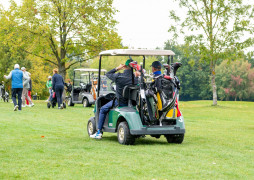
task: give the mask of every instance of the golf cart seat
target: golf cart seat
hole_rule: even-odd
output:
[[[124,87],[123,93],[123,97],[127,99],[128,99],[128,105],[129,107],[133,107],[133,105],[137,105],[136,104],[138,93],[138,89],[140,88],[136,85],[128,85]]]
[[[86,91],[89,92],[91,91],[92,85],[91,84],[87,84],[86,87]]]

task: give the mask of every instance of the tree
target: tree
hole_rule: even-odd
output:
[[[22,5],[18,7],[13,0],[11,7],[15,7],[15,11],[16,15],[15,19],[9,19],[18,22],[16,29],[21,33],[22,45],[25,44],[30,46],[18,46],[26,53],[39,57],[45,61],[59,68],[59,73],[65,77],[67,68],[68,69],[73,65],[80,62],[85,61],[97,55],[99,51],[104,49],[120,47],[120,42],[121,40],[115,30],[116,21],[112,18],[116,11],[112,6],[112,0],[104,0],[100,1],[94,0],[23,0]],[[12,44],[19,45],[14,42],[12,41]],[[5,12],[6,15],[9,12]]]
[[[241,59],[239,60],[232,61],[229,65],[227,60],[224,60],[220,65],[216,66],[217,74],[216,80],[220,86],[218,90],[218,95],[221,100],[231,100],[229,99],[235,100],[239,99],[240,100],[249,100],[254,99],[254,69],[250,67],[252,66],[251,65],[248,61]]]
[[[176,45],[169,41],[168,40],[165,44],[164,49],[168,50],[172,50],[175,54],[174,62],[180,62],[183,64],[182,65],[177,72],[177,77],[179,78],[181,86],[180,95],[180,99],[185,100],[190,100],[211,99],[212,97],[210,92],[209,83],[209,67],[207,66],[207,62],[200,61],[200,56],[196,55],[189,55],[188,58],[185,54],[190,51],[194,50],[195,47],[182,45]]]
[[[253,43],[253,39],[249,38],[243,41],[242,40],[244,33],[248,31],[252,33],[253,29],[250,18],[253,18],[253,7],[250,5],[244,5],[241,0],[178,0],[179,4],[181,8],[185,8],[187,12],[186,18],[182,20],[177,16],[175,11],[170,11],[170,16],[179,26],[172,24],[169,31],[174,32],[174,38],[177,38],[179,33],[177,27],[180,26],[180,32],[186,35],[185,40],[187,44],[191,44],[196,46],[196,50],[191,54],[199,54],[201,59],[209,62],[211,81],[213,96],[213,105],[217,105],[217,90],[215,78],[216,73],[215,72],[216,61],[221,58],[222,59],[228,56],[232,49],[234,49],[236,53],[232,56],[236,56],[239,51],[240,50],[249,46]]]

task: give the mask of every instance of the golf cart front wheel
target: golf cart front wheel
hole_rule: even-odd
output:
[[[84,98],[83,101],[83,107],[88,107],[89,106],[89,102],[87,98]]]
[[[87,131],[89,136],[95,134],[96,132],[96,125],[95,118],[93,117],[89,119],[87,126]]]
[[[73,104],[72,99],[70,96],[67,101],[68,106],[74,106],[74,102]]]
[[[181,144],[183,142],[184,138],[184,134],[169,134],[164,136],[166,137],[168,143],[172,143]]]
[[[130,134],[130,130],[129,129],[128,124],[125,120],[124,122],[121,122],[118,127],[117,132],[118,141],[120,144],[127,145],[133,145],[135,141],[135,137],[134,136]]]

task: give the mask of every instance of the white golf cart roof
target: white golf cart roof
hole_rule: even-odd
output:
[[[99,72],[99,69],[74,69],[74,71],[78,71],[89,72]],[[103,69],[101,69],[101,72],[107,72],[107,70]]]
[[[130,56],[128,55],[137,56],[167,56],[171,56],[176,54],[173,51],[169,50],[156,50],[138,49],[114,49],[112,50],[108,50],[100,52],[99,56],[100,55],[107,56]]]

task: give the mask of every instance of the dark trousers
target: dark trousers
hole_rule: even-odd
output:
[[[23,88],[12,88],[12,98],[14,106],[16,106],[17,105],[16,96],[17,95],[18,95],[18,107],[19,105],[18,109],[21,110],[22,104],[22,98],[21,100]]]
[[[62,103],[62,96],[64,88],[64,86],[56,86],[55,90],[57,91],[55,91],[57,99],[58,106],[59,108]]]
[[[109,112],[111,107],[112,107],[113,101],[112,99],[111,101],[104,105],[100,108],[99,116],[98,129],[101,131],[103,127],[106,117],[107,113]],[[127,106],[127,104],[124,104],[120,103],[120,107],[125,106]],[[115,106],[119,105],[118,104],[118,102],[116,99],[114,105]]]

